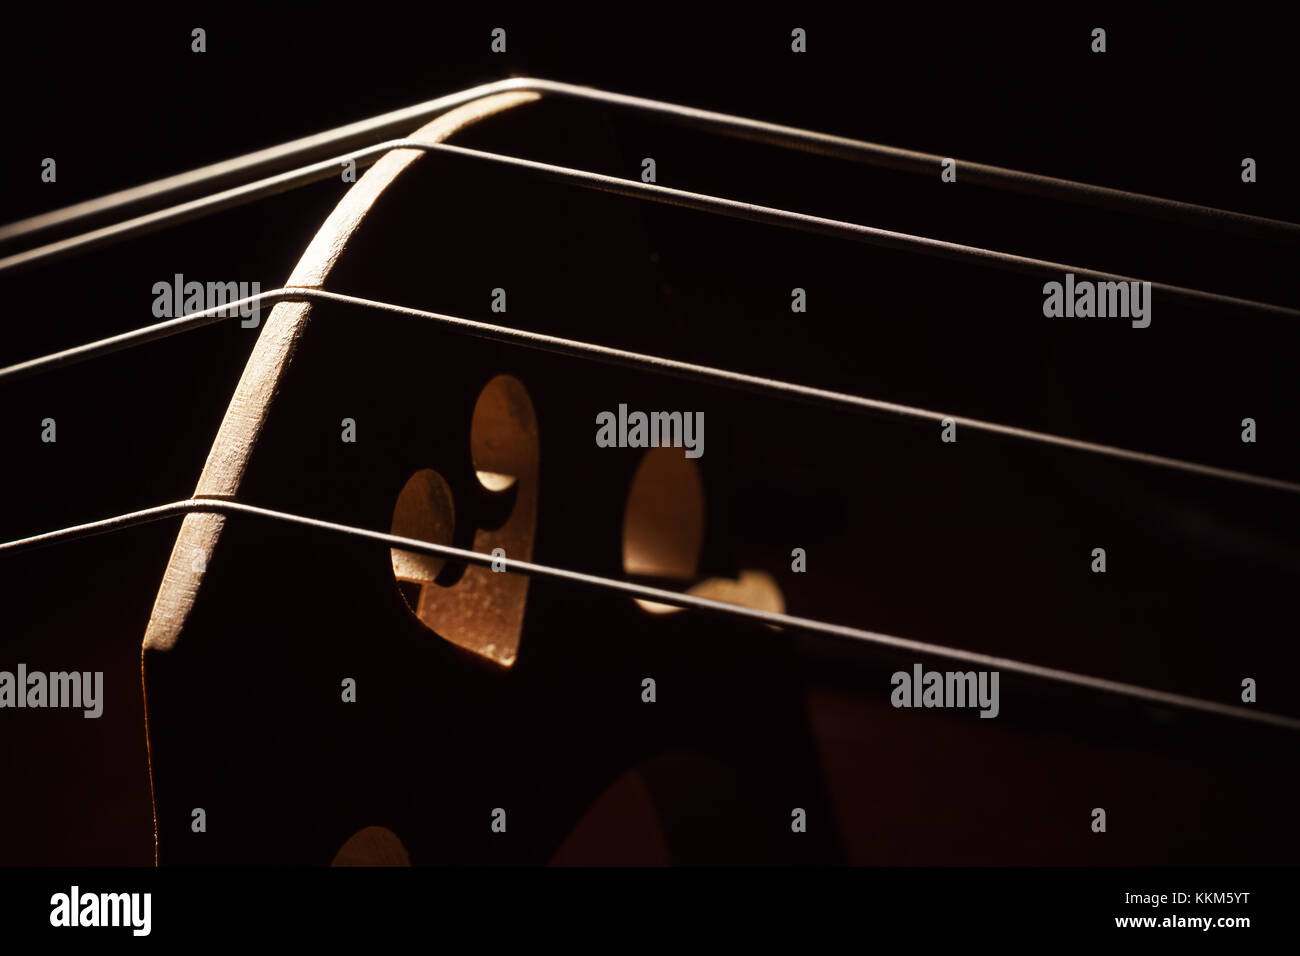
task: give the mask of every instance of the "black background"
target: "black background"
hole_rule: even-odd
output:
[[[579,10],[355,6],[242,10],[227,5],[162,9],[37,7],[0,37],[7,147],[0,155],[0,219],[7,221],[508,75],[541,76],[1292,221],[1300,220],[1300,191],[1293,176],[1294,44],[1283,22],[1267,15],[1061,7],[981,11],[623,6]],[[1297,560],[1296,510],[1290,496],[996,444],[1002,470],[943,464],[929,426],[874,425],[865,435],[823,424],[818,443],[781,442],[782,429],[800,426],[773,413],[772,454],[791,448],[779,479],[736,481],[732,515],[767,514],[762,531],[737,538],[775,563],[801,535],[833,535],[854,515],[862,561],[791,582],[790,609],[904,635],[996,651],[1232,702],[1241,675],[1261,675],[1261,708],[1300,714],[1290,636]],[[1038,282],[823,240],[792,240],[678,211],[637,212],[661,279],[660,302],[679,335],[664,347],[659,329],[601,321],[587,337],[789,379],[1282,477],[1300,475],[1291,323],[1155,303],[1153,325],[1044,323]],[[167,523],[3,561],[0,668],[105,670],[109,701],[99,722],[71,713],[5,712],[1,731],[0,864],[149,864],[153,857],[137,644],[175,533]],[[997,193],[734,143],[622,117],[604,121],[613,149],[605,171],[634,177],[641,156],[657,156],[661,183],[1296,306],[1294,249]],[[231,323],[0,390],[1,536],[7,539],[188,496],[249,350],[253,334]],[[331,181],[68,262],[4,277],[2,364],[150,322],[151,284],[173,276],[281,284],[343,187]],[[455,280],[457,262],[492,250],[461,250],[428,221],[404,232],[439,267],[418,306],[488,318],[483,285]],[[564,304],[580,312],[592,283],[572,261],[515,321],[561,331]],[[526,120],[529,135],[499,140],[525,155],[584,165],[572,135]],[[1108,546],[1112,572],[1101,583],[1083,573],[1098,541]],[[618,527],[619,497],[594,497],[592,520]],[[792,317],[786,304],[792,285],[810,288],[810,314]],[[1246,825],[1262,841],[1276,821],[1271,807]],[[1245,415],[1261,423],[1257,445],[1238,441]],[[58,419],[58,445],[41,445],[39,421]],[[507,28],[509,53],[489,53],[489,31]],[[789,52],[791,27],[808,30],[809,53]],[[1088,52],[1092,27],[1108,29],[1108,53]],[[1241,183],[1241,157],[1259,161],[1259,182]],[[43,157],[58,159],[57,184],[39,182]],[[908,466],[872,467],[903,449],[916,451]],[[190,53],[192,27],[207,29],[207,53]],[[1195,850],[1213,863],[1235,858],[1217,844]],[[858,607],[845,595],[866,590],[874,603]]]

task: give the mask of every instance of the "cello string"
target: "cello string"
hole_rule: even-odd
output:
[[[66,224],[136,207],[152,199],[174,199],[194,194],[204,188],[218,190],[245,177],[280,171],[285,165],[316,160],[335,151],[364,147],[377,137],[383,139],[400,136],[449,110],[495,93],[518,88],[507,80],[474,87],[406,108],[379,114],[342,126],[221,161],[23,219],[0,225],[0,243],[39,233]]]
[[[190,194],[200,187],[215,189],[247,176],[274,171],[286,164],[314,160],[336,149],[350,150],[376,138],[399,136],[453,108],[504,91],[530,91],[557,98],[577,100],[639,112],[727,136],[915,174],[933,175],[947,157],[666,102],[542,79],[521,77],[485,84],[274,146],[0,226],[0,243],[72,222],[137,205],[146,200]],[[1275,239],[1300,240],[1300,224],[980,163],[959,160],[963,183],[1131,213],[1173,222],[1221,228]]]
[[[1292,731],[1300,731],[1298,718],[1026,662],[819,620],[764,610],[563,568],[483,553],[266,508],[222,498],[190,498],[0,544],[0,554],[112,532],[176,516],[200,512],[252,516],[380,544],[393,548],[438,556],[475,565],[504,567],[505,571],[567,582],[697,611],[747,619],[766,624],[978,666],[983,669],[1008,672],[1130,698],[1146,703],[1266,724]]]
[[[1300,720],[1187,696],[805,618],[773,613],[564,569],[506,559],[229,501],[191,499],[0,545],[0,552],[85,536],[190,512],[242,513],[306,526],[483,565],[498,561],[510,571],[560,579],[682,607],[729,615],[987,666],[1162,704],[1300,730]],[[346,158],[368,159],[394,148],[414,148],[506,164],[574,184],[774,225],[1028,271],[1072,272],[1106,281],[1136,281],[1127,277],[810,216],[444,144],[397,140],[163,211],[159,219],[108,226],[113,238],[153,226],[178,222],[329,176]],[[518,344],[811,399],[935,420],[949,418],[966,427],[1291,491],[1300,490],[1294,483],[911,407],[437,314],[317,290],[280,289],[244,300],[291,301],[314,297],[431,319],[489,338],[516,339]],[[505,89],[533,89],[647,110],[735,136],[911,172],[932,174],[942,157],[646,100],[545,81],[521,80],[492,84],[443,98],[437,111]],[[1300,237],[1300,225],[963,161],[963,181],[1184,222],[1214,225],[1286,239]],[[377,120],[410,125],[417,106],[15,223],[0,227],[0,242],[162,195],[177,193],[340,145],[344,136],[372,136]],[[150,341],[220,319],[220,306],[0,370],[0,378],[17,377]],[[1278,315],[1300,316],[1300,310],[1152,282],[1162,293]],[[0,261],[0,270],[54,255],[49,246],[17,256]],[[57,252],[81,251],[99,244],[80,235]]]
[[[1044,277],[1064,277],[1067,272],[1093,282],[1134,283],[1145,281],[1134,277],[817,216],[583,170],[449,144],[402,139],[376,145],[360,152],[370,157],[395,149],[416,149],[509,168],[563,184],[715,214],[741,220],[887,248]],[[350,157],[338,157],[304,168],[41,246],[0,259],[0,273],[78,253],[118,240],[190,220],[214,210],[226,208],[329,176]],[[1188,302],[1275,317],[1300,318],[1299,309],[1151,280],[1150,293]]]
[[[934,422],[952,421],[956,426],[1026,441],[1290,493],[1300,493],[1300,482],[1249,473],[950,413],[819,388],[756,375],[520,329],[318,289],[288,286],[40,357],[0,369],[0,384],[45,372],[216,323],[228,314],[258,302],[321,301],[377,310],[434,322],[476,337],[683,378],[714,383],[795,400]]]

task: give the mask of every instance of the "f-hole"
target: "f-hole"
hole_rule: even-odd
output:
[[[646,452],[633,478],[624,518],[623,537],[623,567],[627,574],[668,578],[685,581],[693,579],[697,573],[703,539],[704,523],[704,493],[702,480],[695,462],[684,457],[679,448],[661,447]]]
[[[411,866],[409,854],[399,838],[389,829],[378,826],[368,826],[354,834],[341,846],[330,866],[339,867],[368,866]]]
[[[663,578],[662,586],[671,587],[677,582],[695,581],[686,591],[692,595],[779,613],[785,610],[784,598],[775,579],[769,573],[753,569],[741,570],[738,579],[710,578],[697,580],[705,523],[704,484],[695,460],[686,459],[679,448],[663,447],[647,450],[635,472],[629,491],[623,526],[623,565],[626,575]],[[676,606],[633,598],[644,611],[653,614],[670,614],[681,610]]]
[[[488,382],[479,395],[472,415],[470,451],[479,495],[514,500],[508,517],[495,528],[476,528],[472,550],[489,554],[501,548],[507,558],[528,561],[532,558],[538,503],[539,445],[537,424],[532,402],[522,383],[509,375],[499,375]],[[508,668],[515,662],[519,645],[528,586],[527,576],[470,565],[452,584],[438,584],[444,560],[392,549],[395,578],[418,585],[418,596],[411,603],[418,619],[443,638]],[[450,489],[438,473],[426,469],[415,473],[399,494],[394,511],[393,534],[449,544],[455,530],[455,510]]]

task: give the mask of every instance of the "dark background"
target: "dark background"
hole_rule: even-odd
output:
[[[1293,173],[1294,42],[1280,19],[1102,8],[912,12],[609,7],[592,11],[349,7],[287,11],[215,6],[158,10],[38,8],[0,38],[7,148],[0,155],[0,219],[8,221],[515,73],[562,80],[1296,222],[1300,195]],[[619,281],[587,273],[573,241],[538,248],[558,199],[536,202],[514,184],[469,196],[448,223],[414,220],[393,236],[414,273],[357,293],[487,319],[487,287],[511,288],[512,320],[539,329],[1281,477],[1300,476],[1291,323],[1156,303],[1152,327],[1043,321],[1038,281],[652,207],[628,213],[643,242],[634,305],[619,302]],[[804,580],[778,573],[791,611],[1234,702],[1242,675],[1261,680],[1260,708],[1299,714],[1291,636],[1298,528],[1291,496],[964,436],[956,449],[940,446],[931,426],[797,412],[754,401],[717,440],[765,461],[764,471],[733,474],[727,562],[781,571],[791,547],[813,540],[844,561],[813,561]],[[1295,306],[1294,248],[973,188],[751,146],[589,108],[563,108],[470,134],[462,141],[632,177],[654,155],[660,183]],[[0,726],[0,864],[149,864],[153,853],[137,649],[176,528],[171,522],[0,561],[0,668],[105,670],[106,716],[92,723],[70,712],[5,711]],[[231,323],[1,389],[4,539],[188,496],[247,355],[254,334]],[[173,276],[281,284],[344,187],[331,181],[64,263],[1,277],[6,305],[0,365],[150,322],[153,283]],[[1283,819],[1293,740],[1214,728],[1195,796],[1211,815],[1244,812],[1242,838],[1187,835],[1187,858],[1117,833],[1144,862],[1294,860],[1296,826]],[[934,715],[925,737],[863,751],[838,701],[887,684],[888,660],[824,667],[810,648],[808,679],[822,689],[811,718],[823,742],[843,738],[835,786],[855,795],[878,787],[863,768],[904,767],[912,747],[971,776],[1084,733],[1059,714],[1010,726],[998,755],[971,754]],[[847,855],[877,862],[1106,861],[1105,852],[976,829],[959,814],[929,830],[880,832]],[[1046,802],[1029,760],[986,799],[1028,813]],[[900,805],[947,808],[950,792],[889,773]],[[469,228],[476,203],[506,228],[479,243],[449,240],[451,222]],[[623,490],[594,489],[589,521],[618,531]],[[1082,703],[1099,754],[1126,747],[1132,713],[1104,731]],[[1122,794],[1141,749],[1109,763],[1104,791]],[[1280,780],[1224,810],[1224,780]],[[1199,736],[1155,736],[1149,748],[1192,751]],[[572,516],[546,512],[538,534],[562,536]],[[1094,546],[1108,548],[1107,578],[1086,573]],[[790,315],[790,287],[809,289],[810,313]],[[583,151],[594,120],[607,148],[590,162]],[[510,52],[490,54],[489,31],[506,27]],[[808,30],[809,53],[789,52],[791,27]],[[1244,416],[1260,422],[1257,445],[1238,441]],[[1108,53],[1088,52],[1092,27],[1107,28]],[[58,420],[58,445],[39,442],[44,416]],[[1259,161],[1259,182],[1241,183],[1241,157]],[[43,157],[58,159],[58,183],[39,182]],[[207,53],[190,53],[192,27],[207,29]],[[589,427],[542,415],[543,431]],[[618,319],[661,314],[663,328]],[[593,408],[629,400],[599,391]],[[1079,794],[1082,812],[1107,798]]]

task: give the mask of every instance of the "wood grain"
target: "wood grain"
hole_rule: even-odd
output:
[[[194,492],[193,498],[234,498],[239,494],[240,484],[283,375],[311,318],[311,303],[280,303],[272,309],[233,395]],[[169,650],[178,640],[224,526],[225,517],[213,514],[191,514],[184,519],[161,584],[143,640],[144,649]],[[385,155],[356,182],[318,231],[285,285],[321,288],[355,232],[380,196],[412,165],[426,154],[419,150],[397,149]],[[411,138],[431,143],[442,142],[468,125],[539,98],[539,93],[521,92],[499,93],[457,108],[419,128]]]

